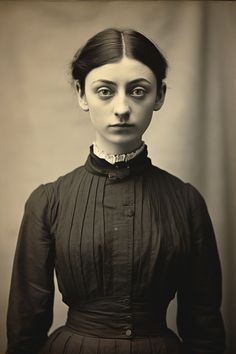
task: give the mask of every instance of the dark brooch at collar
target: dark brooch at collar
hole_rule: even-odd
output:
[[[132,159],[126,162],[119,162],[113,165],[108,162],[104,159],[100,158],[94,154],[91,145],[90,149],[90,153],[85,164],[86,169],[90,172],[97,175],[102,175],[106,176],[110,179],[116,181],[120,180],[125,179],[131,176],[137,175],[141,173],[149,166],[151,165],[151,160],[147,156],[147,147],[145,146],[144,150],[139,154]]]

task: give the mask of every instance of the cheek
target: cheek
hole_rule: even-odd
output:
[[[142,104],[137,108],[136,106],[136,111],[134,112],[134,116],[136,116],[136,122],[138,125],[140,130],[143,132],[146,130],[150,123],[153,115],[153,105],[147,104]]]
[[[93,102],[89,102],[88,100],[88,104],[90,112],[93,112],[93,114],[97,114],[97,115],[101,114],[105,114],[103,113],[109,110],[109,105],[104,102],[100,100],[94,100]]]
[[[139,117],[142,118],[146,118],[144,117],[149,118],[151,116],[152,116],[154,105],[152,104],[148,104],[142,103],[140,104],[134,108],[134,110]]]
[[[148,112],[153,112],[154,107],[156,99],[154,95],[150,95],[152,96],[146,97],[146,99],[140,101],[135,104],[136,108],[136,110],[140,110],[139,111],[144,113],[145,112],[150,113]]]
[[[105,109],[98,106],[94,106],[94,104],[89,110],[90,119],[93,126],[98,130],[103,129],[105,124],[106,124],[107,119],[106,119],[108,114],[107,114]]]

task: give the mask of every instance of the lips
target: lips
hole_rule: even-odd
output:
[[[133,127],[134,125],[126,123],[120,123],[116,124],[110,125],[110,127],[117,127],[122,128]]]

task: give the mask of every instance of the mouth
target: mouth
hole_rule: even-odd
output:
[[[116,123],[118,124],[109,125],[110,127],[127,128],[134,127],[134,125],[133,124],[123,123]]]

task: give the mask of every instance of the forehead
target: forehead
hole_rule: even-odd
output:
[[[92,84],[96,81],[101,80],[107,80],[112,81],[118,83],[124,83],[135,80],[139,78],[145,79],[149,81],[155,85],[156,79],[154,74],[150,68],[139,61],[127,57],[123,57],[119,62],[111,63],[103,65],[94,69],[90,71],[86,78],[86,83]]]

